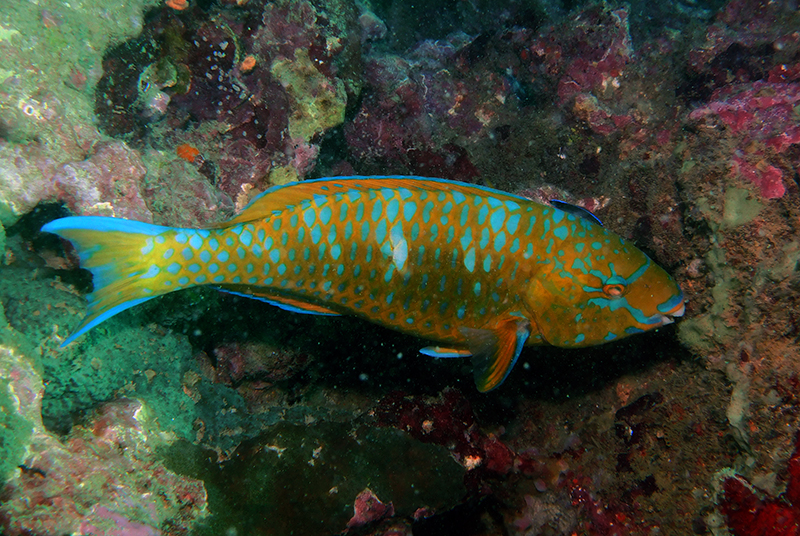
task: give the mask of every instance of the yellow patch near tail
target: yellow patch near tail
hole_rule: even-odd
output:
[[[68,344],[93,327],[115,314],[166,292],[154,290],[152,276],[159,272],[157,247],[160,235],[173,229],[144,223],[105,217],[68,217],[51,222],[42,227],[43,231],[56,234],[70,241],[78,252],[82,268],[92,271],[94,290],[87,297],[89,301],[87,315],[77,329],[61,346]]]

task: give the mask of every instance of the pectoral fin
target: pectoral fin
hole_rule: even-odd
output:
[[[433,357],[440,358],[447,358],[468,357],[473,354],[468,350],[449,348],[434,346],[430,346],[420,349],[420,353]]]
[[[465,336],[472,355],[473,370],[475,382],[479,391],[487,392],[499,386],[505,379],[513,367],[531,333],[530,324],[525,318],[509,318],[494,329],[478,329],[464,328],[460,330]]]

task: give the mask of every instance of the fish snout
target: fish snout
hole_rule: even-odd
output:
[[[685,311],[685,302],[681,301],[674,309],[665,313],[660,315],[656,315],[656,317],[659,317],[659,323],[662,325],[666,325],[674,323],[675,319],[684,315]]]

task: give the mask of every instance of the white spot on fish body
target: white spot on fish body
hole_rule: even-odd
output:
[[[408,256],[408,245],[403,233],[402,224],[397,224],[390,230],[390,240],[392,248],[392,261],[398,271],[402,272]]]

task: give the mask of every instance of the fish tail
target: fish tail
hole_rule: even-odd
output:
[[[42,231],[52,233],[70,241],[76,249],[80,259],[80,266],[92,272],[94,289],[88,296],[88,312],[80,325],[61,345],[65,346],[80,336],[107,319],[127,309],[160,295],[193,285],[177,285],[169,275],[167,266],[169,258],[174,252],[167,243],[183,230],[134,221],[106,217],[82,216],[57,219],[43,226]]]

